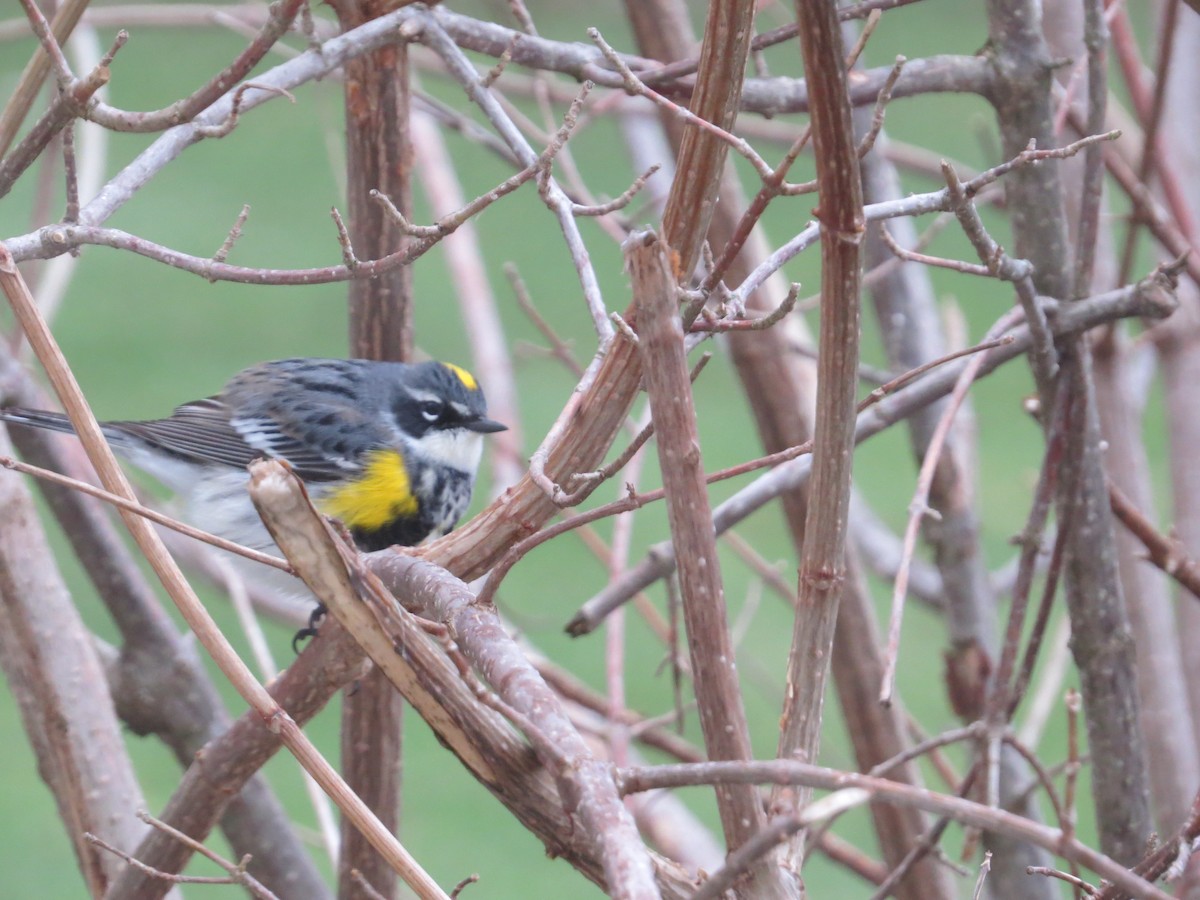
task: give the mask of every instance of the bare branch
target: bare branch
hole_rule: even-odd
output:
[[[101,63],[82,79],[72,81],[57,94],[49,109],[39,119],[14,150],[0,161],[0,197],[6,196],[17,179],[42,153],[53,138],[77,118],[81,117],[97,92],[108,82],[110,74],[107,66]],[[113,48],[123,45],[122,32]]]
[[[588,36],[599,48],[604,57],[622,77],[625,89],[633,95],[645,97],[686,124],[702,130],[724,142],[747,160],[764,180],[771,176],[772,169],[751,146],[748,142],[652,90],[644,84],[603,37],[599,30],[593,27],[588,29]]]
[[[287,572],[293,571],[286,560],[244,546],[196,528],[142,504],[76,479],[5,456],[0,456],[0,467],[16,471],[96,497],[113,506],[130,512],[187,536],[255,562]]]
[[[241,885],[251,896],[264,900],[277,900],[277,896],[246,872],[244,867],[248,859],[236,865],[218,858],[218,863],[230,873],[221,877],[185,875],[163,872],[146,865],[128,853],[114,846],[91,832],[84,832],[84,839],[120,859],[125,863],[151,878],[173,884],[222,885]],[[182,833],[174,832],[173,836],[187,838]]]
[[[1169,900],[1169,895],[1115,861],[1095,851],[1060,830],[984,805],[883,779],[787,760],[712,763],[666,765],[645,769],[624,769],[617,774],[621,793],[631,793],[655,788],[717,783],[760,784],[802,784],[814,789],[831,790],[861,788],[881,800],[915,807],[952,818],[964,824],[1002,832],[1036,844],[1080,863],[1135,897]]]
[[[77,861],[80,876],[93,896],[102,895],[121,867],[119,861],[98,852],[82,839],[82,831],[99,831],[114,843],[134,843],[142,829],[132,817],[131,805],[142,802],[136,775],[123,744],[122,731],[108,696],[103,666],[93,637],[80,618],[54,561],[44,533],[28,524],[37,519],[32,500],[22,479],[7,475],[0,482],[0,654],[0,663],[15,695],[23,727],[38,758],[38,772],[52,792]],[[64,722],[78,726],[65,731]]]
[[[214,262],[224,263],[237,240],[242,236],[242,231],[250,211],[250,206],[246,203],[238,215],[225,240],[212,257]]]
[[[887,666],[880,692],[880,703],[891,703],[899,651],[900,629],[907,590],[909,564],[915,552],[917,535],[922,521],[927,515],[938,515],[928,506],[929,494],[941,452],[948,438],[955,417],[986,358],[984,354],[974,354],[963,368],[926,450],[919,474],[913,500],[909,508],[909,518],[904,537],[904,553],[895,581],[886,657]],[[1005,331],[1015,324],[1018,316],[1011,313],[995,325],[988,336]]]
[[[1048,306],[1051,330],[1057,335],[1072,333],[1129,315],[1169,316],[1174,310],[1173,279],[1164,269],[1157,272],[1135,285],[1064,306]],[[784,492],[808,479],[812,461],[802,454],[809,452],[808,445],[763,458],[763,465],[779,465],[714,509],[714,525],[718,535]],[[966,362],[946,366],[860,412],[855,432],[855,442],[865,440],[910,415],[915,410],[950,393]],[[641,590],[674,569],[674,553],[669,544],[657,547],[655,552],[587,602],[565,628],[576,636],[591,631],[612,608],[626,601],[632,593]],[[1013,341],[1002,343],[988,351],[980,372],[980,378],[1029,349],[1032,340],[1027,326],[1021,325],[1012,332]]]
[[[619,210],[625,208],[642,189],[646,183],[661,167],[657,164],[652,166],[636,178],[630,186],[616,198],[606,203],[590,206],[578,204],[573,204],[574,214],[580,216],[597,217],[606,215]]]
[[[21,4],[25,11],[31,26],[55,70],[60,87],[64,88],[72,81],[73,77],[68,63],[57,38],[52,32],[49,24],[38,7],[34,0],[20,0]]]
[[[754,331],[764,330],[775,325],[793,310],[796,305],[800,284],[793,284],[782,302],[771,312],[755,319],[707,319],[693,322],[689,329],[692,333],[703,332]]]
[[[336,771],[324,760],[292,719],[274,701],[234,651],[163,546],[160,538],[143,518],[122,509],[123,520],[194,633],[230,681],[262,717],[274,721],[289,749],[322,786],[348,808],[357,808],[365,829],[374,826],[373,835],[381,852],[397,861],[406,855],[391,833],[383,829],[356,797],[343,790],[344,784]],[[0,285],[52,382],[106,488],[132,501],[134,496],[78,386],[49,330],[41,319],[9,252],[0,244]],[[425,896],[441,896],[441,892],[430,879],[411,875]]]
[[[1031,866],[1026,868],[1027,874],[1040,875],[1061,880],[1071,885],[1088,896],[1096,896],[1100,893],[1096,887],[1071,874],[1047,867]]]
[[[578,800],[574,812],[586,832],[576,838],[591,846],[604,867],[610,891],[621,897],[655,896],[652,867],[630,818],[613,793],[612,781],[593,758],[493,614],[479,605],[462,583],[422,561],[410,557],[391,560],[391,577],[405,579],[404,596],[423,591],[451,636],[502,695],[506,715],[513,715],[564,792]],[[290,554],[310,587],[359,640],[365,650],[427,720],[452,725],[444,710],[453,698],[422,683],[420,668],[422,656],[444,670],[446,662],[435,663],[429,654],[429,631],[410,614],[398,610],[376,577],[357,565],[357,554],[332,536],[328,526],[313,510],[298,481],[277,463],[257,463],[252,472],[252,495],[263,510],[274,539]],[[460,727],[442,734],[477,772],[490,774],[503,760],[475,745]],[[394,652],[399,640],[407,649],[403,656]]]
[[[209,138],[222,138],[231,133],[238,123],[243,99],[247,91],[252,90],[266,91],[288,99],[294,105],[296,101],[295,97],[288,91],[280,87],[269,85],[262,85],[255,82],[247,82],[242,84],[234,91],[229,115],[224,121],[217,124],[198,126],[197,133],[200,137]]]
[[[840,31],[834,7],[812,0],[797,0],[796,7],[805,71],[814,97],[811,123],[821,204],[816,214],[821,230],[821,317],[812,470],[799,567],[798,603],[787,667],[787,682],[777,755],[783,758],[816,759],[820,744],[823,698],[839,605],[847,576],[846,545],[860,330],[861,246],[865,223],[862,210],[862,184],[857,158]],[[807,792],[775,788],[771,796],[772,807],[792,814],[807,803]],[[785,857],[798,871],[805,841],[802,833],[790,839]]]
[[[27,64],[0,115],[0,157],[7,153],[11,143],[32,106],[52,66],[52,54],[39,50]],[[90,0],[69,0],[56,9],[49,31],[56,43],[60,46],[67,41],[88,5]],[[20,22],[22,35],[26,33],[27,22]],[[33,12],[32,15],[40,16],[40,12]]]
[[[430,11],[422,32],[427,43],[442,59],[468,95],[480,108],[524,164],[529,165],[537,161],[536,155],[496,100],[482,83],[470,62],[444,29],[448,16],[440,6]],[[551,178],[547,180],[543,197],[557,217],[577,272],[596,331],[601,341],[610,339],[612,331],[596,277],[573,215],[572,202]]]
[[[950,194],[952,207],[965,233],[991,274],[1014,284],[1025,316],[1035,340],[1030,357],[1035,378],[1042,396],[1048,398],[1058,367],[1057,355],[1046,320],[1045,314],[1039,303],[1033,280],[1033,267],[1028,261],[1011,259],[988,234],[979,215],[953,169],[946,163],[943,170]],[[1028,151],[1037,149],[1032,143]]]
[[[1061,148],[1049,149],[1023,149],[1006,162],[984,172],[963,184],[963,193],[968,200],[1007,174],[1045,160],[1069,158],[1097,142],[1110,141],[1119,136],[1119,132],[1110,132],[1105,134],[1086,137]],[[819,225],[810,223],[791,239],[779,247],[751,273],[733,293],[734,302],[742,302],[789,261],[815,243],[819,236]],[[955,210],[956,204],[950,188],[939,191],[913,195],[896,200],[870,204],[862,208],[865,221],[869,223],[899,216],[911,216]]]
[[[193,94],[159,110],[148,112],[133,112],[117,109],[101,102],[92,103],[86,117],[112,130],[144,133],[159,131],[192,121],[203,112],[212,110],[228,98],[230,86],[240,81],[261,61],[291,25],[305,0],[282,0],[270,7],[270,16],[248,47],[223,70],[215,75]],[[236,120],[237,100],[230,104],[230,112],[217,120]],[[261,90],[267,90],[260,81],[256,86]],[[200,127],[213,127],[211,121]],[[282,88],[287,86],[275,85],[271,88]]]
[[[701,723],[710,759],[748,759],[751,755],[748,729],[735,669],[735,654],[725,612],[721,582],[704,481],[680,324],[675,311],[675,280],[665,246],[651,233],[635,233],[624,247],[637,303],[644,371],[658,443],[672,533],[681,550],[680,585]],[[753,793],[717,790],[717,800],[728,845],[732,851],[747,843],[765,824],[761,803]]]
[[[1146,547],[1148,560],[1186,589],[1196,599],[1200,599],[1200,563],[1189,554],[1183,544],[1175,538],[1164,535],[1142,514],[1125,494],[1116,485],[1109,483],[1109,497],[1113,512],[1127,529],[1137,537]]]

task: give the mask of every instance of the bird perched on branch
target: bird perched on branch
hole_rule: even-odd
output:
[[[276,550],[249,497],[247,464],[258,458],[284,459],[306,486],[318,509],[344,523],[361,549],[369,551],[393,545],[413,545],[451,531],[469,504],[482,451],[483,434],[505,430],[506,426],[487,417],[486,400],[474,376],[456,365],[434,361],[412,364],[358,360],[300,358],[261,363],[238,373],[217,396],[184,404],[163,420],[102,422],[101,428],[114,450],[179,494],[185,502],[183,517],[197,527],[258,550]],[[73,434],[69,420],[61,413],[14,408],[0,410],[0,420]]]

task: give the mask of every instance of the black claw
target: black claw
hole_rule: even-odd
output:
[[[307,626],[297,631],[292,640],[292,649],[295,654],[299,654],[300,650],[300,644],[307,639],[315,637],[318,633],[320,622],[326,614],[326,607],[319,602],[310,614]]]

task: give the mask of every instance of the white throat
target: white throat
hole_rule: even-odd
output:
[[[412,442],[419,453],[433,462],[449,466],[472,475],[477,469],[482,455],[483,445],[483,435],[464,428],[432,431]]]

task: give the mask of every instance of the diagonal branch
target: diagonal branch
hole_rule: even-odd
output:
[[[404,862],[407,854],[392,834],[383,829],[358,798],[346,790],[343,781],[289,716],[256,679],[225,638],[180,571],[147,520],[123,509],[123,521],[197,638],[246,702],[279,730],[287,747],[301,764],[344,809],[354,809],[376,848],[398,867],[406,868],[415,889],[427,896],[438,896],[440,892],[428,875]],[[27,338],[45,367],[53,385],[106,489],[134,500],[133,490],[118,464],[59,349],[40,314],[9,252],[0,244],[0,284]]]
[[[443,23],[447,16],[442,7],[430,11],[423,21],[422,36],[427,45],[437,53],[473,102],[477,104],[524,166],[536,161],[535,153],[462,51],[444,29]],[[598,280],[575,221],[574,204],[553,179],[546,176],[542,197],[558,220],[578,276],[597,334],[602,342],[612,336],[613,329],[606,312]]]
[[[544,766],[555,775],[562,802],[583,833],[575,839],[590,845],[596,858],[602,862],[610,895],[621,898],[657,898],[651,863],[630,816],[617,797],[609,769],[592,755],[560,706],[489,608],[479,606],[464,584],[428,562],[396,556],[390,573],[404,585],[403,597],[419,590],[434,597],[427,602],[447,625],[445,637],[459,645],[499,693],[498,702],[491,702],[476,689],[475,695],[517,723],[529,739]],[[449,694],[434,691],[420,683],[422,661],[445,672],[448,665],[431,638],[441,626],[423,622],[396,605],[376,576],[361,568],[356,552],[339,540],[310,504],[299,481],[278,462],[263,462],[252,465],[251,491],[274,538],[337,619],[358,639],[366,652],[430,723],[440,723],[443,735],[478,775],[500,782],[500,747],[473,743],[467,731],[445,732]],[[461,698],[464,681],[469,685],[475,676],[461,669],[449,675]],[[471,703],[485,719],[493,719],[492,711]]]

